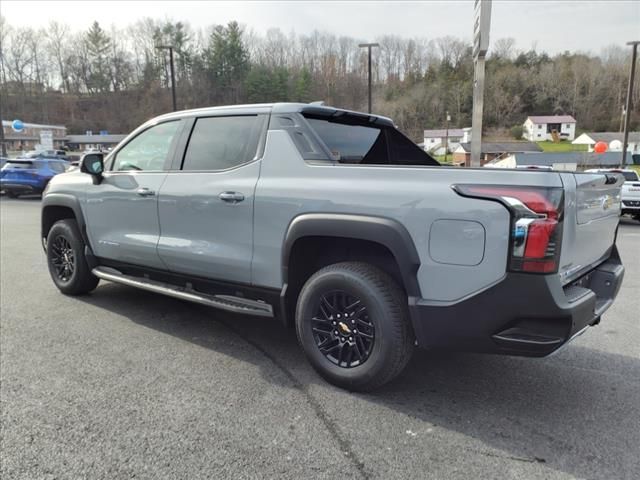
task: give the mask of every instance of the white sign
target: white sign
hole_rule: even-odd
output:
[[[474,5],[473,41],[473,55],[475,59],[485,56],[488,50],[489,44],[489,38],[491,14],[491,0],[475,0]]]
[[[53,148],[53,132],[49,130],[43,130],[41,131],[40,132],[40,143],[43,149],[48,150],[52,150]]]

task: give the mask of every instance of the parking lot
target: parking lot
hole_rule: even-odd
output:
[[[599,325],[550,358],[532,359],[418,351],[402,377],[374,394],[351,394],[328,385],[309,367],[296,343],[295,334],[274,321],[233,315],[104,281],[92,295],[74,298],[61,295],[51,282],[39,239],[39,198],[4,199],[0,201],[1,229],[1,274],[0,377],[2,478],[419,478],[572,478],[637,479],[640,463],[640,223],[624,219],[617,241],[627,270],[620,296]]]

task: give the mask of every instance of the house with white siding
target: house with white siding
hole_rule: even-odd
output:
[[[565,140],[572,141],[575,139],[576,125],[576,121],[571,115],[555,115],[551,116],[528,116],[523,125],[523,138],[533,142],[546,141]]]
[[[612,152],[621,152],[623,147],[624,135],[622,132],[590,132],[581,134],[571,144],[578,145],[587,145],[588,151],[592,152],[596,143],[603,142],[608,146],[607,151]],[[640,132],[629,132],[627,151],[633,154],[640,154]]]
[[[445,146],[448,146],[448,152],[452,152],[456,150],[461,143],[470,142],[471,136],[471,127],[461,129],[455,128],[448,129],[424,130],[424,137],[423,149],[426,151],[437,155],[444,154]]]

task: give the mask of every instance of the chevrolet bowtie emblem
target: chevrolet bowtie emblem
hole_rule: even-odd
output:
[[[343,322],[339,322],[338,326],[343,334],[350,334],[351,332],[351,331],[347,325]]]

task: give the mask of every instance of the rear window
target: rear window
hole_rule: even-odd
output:
[[[3,167],[3,169],[30,169],[34,168],[33,162],[31,161],[8,161]]]
[[[335,123],[324,120],[312,118],[307,118],[311,126],[332,153],[339,161],[361,163],[364,158],[369,154],[377,141],[383,137],[382,130],[375,128],[353,125],[347,125]]]
[[[625,181],[637,181],[639,180],[638,175],[636,172],[621,172],[625,179]]]
[[[340,163],[357,164],[402,165],[431,165],[436,166],[440,164],[394,127],[366,125],[356,124],[357,120],[347,118],[347,121],[306,116],[309,124],[331,153],[333,158]]]

